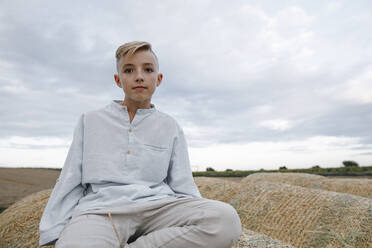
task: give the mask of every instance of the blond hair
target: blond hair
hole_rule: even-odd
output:
[[[134,55],[136,52],[141,51],[149,51],[154,55],[156,63],[156,68],[159,69],[159,65],[157,56],[156,55],[152,49],[152,47],[150,43],[143,41],[134,41],[123,44],[119,47],[116,52],[116,65],[118,66],[120,58],[121,58],[127,55],[130,56]]]

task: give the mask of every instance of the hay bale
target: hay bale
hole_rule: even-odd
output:
[[[39,235],[39,222],[52,190],[48,189],[30,195],[13,204],[3,212],[0,215],[0,247],[5,248],[9,247],[16,248],[21,248],[28,247],[26,248],[38,247]],[[52,246],[45,246],[51,248]]]
[[[290,244],[299,247],[372,247],[372,199],[352,195],[302,187],[279,183],[261,181],[249,184],[243,182],[240,186],[239,191],[230,201],[234,202],[244,227],[257,232],[262,233]]]
[[[48,190],[41,191],[24,198],[12,205],[0,215],[0,248],[9,248],[28,247],[26,248],[38,247],[39,235],[39,229],[38,229],[41,216],[52,190],[48,188]],[[290,248],[292,246],[285,244],[283,244],[279,241],[257,233],[247,230],[243,230],[243,232],[238,243],[232,248],[261,247],[286,247]],[[203,188],[208,189],[206,180],[202,179],[198,181],[203,184]],[[223,182],[211,180],[215,182],[215,186],[221,186]],[[52,248],[55,246],[44,246],[47,248]]]
[[[297,247],[372,247],[372,200],[358,196],[288,185],[288,184],[266,182],[244,183],[227,182],[222,179],[208,178],[196,178],[196,182],[201,190],[201,194],[216,199],[224,200],[236,207],[244,227],[257,233],[245,230],[237,247],[265,247],[264,242],[270,247],[287,247],[282,242],[288,243]],[[46,190],[31,195],[12,205],[0,215],[0,247],[38,247],[39,234],[38,227],[42,213],[52,190]]]
[[[360,196],[372,199],[372,181],[371,179],[363,178],[359,179],[349,178],[332,178],[330,179],[326,178],[325,180],[321,182],[321,188],[326,190],[338,192],[351,194]]]
[[[204,177],[195,177],[194,180],[199,189],[201,195],[205,198],[222,201],[224,202],[231,203],[231,199],[234,195],[238,193],[239,185],[239,183],[226,180],[218,178]]]
[[[262,234],[256,233],[250,230],[244,229],[243,230],[242,234],[238,243],[231,248],[275,248],[294,248],[294,247],[290,245]]]
[[[372,199],[372,180],[364,178],[360,179],[352,178],[328,178],[323,176],[315,175],[304,173],[255,173],[244,178],[241,182],[243,184],[251,184],[257,182],[263,181],[274,182],[286,183],[292,185],[325,190],[351,194],[360,196],[370,198]]]

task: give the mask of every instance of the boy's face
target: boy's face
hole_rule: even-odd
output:
[[[149,107],[151,102],[151,98],[157,86],[159,86],[162,80],[162,74],[158,73],[155,57],[152,52],[145,50],[140,50],[133,55],[129,57],[128,55],[121,57],[118,63],[118,74],[114,74],[114,78],[117,85],[124,90],[125,96],[124,102],[127,104],[134,103],[137,105]]]

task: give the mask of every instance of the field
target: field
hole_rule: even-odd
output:
[[[240,217],[244,231],[238,244],[233,248],[265,247],[372,247],[372,179],[367,175],[360,177],[327,177],[306,173],[297,173],[286,171],[286,173],[251,173],[247,176],[235,176],[221,177],[226,172],[222,172],[215,177],[207,176],[195,177],[195,181],[203,197],[226,202],[233,206],[237,211]],[[0,247],[37,247],[38,235],[37,227],[43,210],[60,171],[43,169],[18,169],[0,168],[0,205],[4,209],[14,202],[11,206],[0,215]]]
[[[199,176],[216,177],[243,177],[248,176],[252,174],[259,173],[273,173],[277,172],[284,173],[305,173],[326,176],[328,177],[333,176],[341,177],[339,176],[350,177],[356,177],[360,178],[363,177],[367,177],[372,178],[372,166],[353,166],[351,167],[347,167],[325,168],[314,168],[292,169],[268,170],[260,169],[262,170],[237,170],[215,171],[201,171],[193,172],[193,175],[197,177]]]
[[[26,196],[30,195],[32,193],[47,189],[54,187],[57,178],[61,172],[56,170],[43,169],[21,168],[0,168],[0,208],[3,209],[8,207],[15,202]]]
[[[60,170],[46,169],[20,168],[0,168],[0,212],[5,209],[18,200],[33,193],[46,189],[53,188],[58,177],[60,173]],[[236,182],[240,182],[243,177],[235,176],[225,176],[224,172],[213,172],[217,173],[216,176],[223,179]],[[364,175],[357,178],[371,178],[372,180],[372,175]],[[210,176],[214,177],[212,173],[206,176]],[[342,176],[342,178],[348,178],[348,176]],[[332,178],[337,178],[335,177],[329,177]],[[202,176],[205,176],[203,173]]]

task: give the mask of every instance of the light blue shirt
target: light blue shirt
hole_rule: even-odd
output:
[[[131,123],[126,106],[120,105],[120,100],[113,100],[110,104],[101,109],[85,113],[81,115],[74,130],[73,140],[59,178],[53,190],[42,216],[39,227],[40,233],[39,245],[44,245],[56,240],[65,225],[71,217],[91,211],[123,206],[134,203],[155,200],[170,196],[195,197],[201,197],[200,193],[193,180],[184,133],[176,121],[170,116],[159,111],[152,105],[150,109],[138,109]]]

